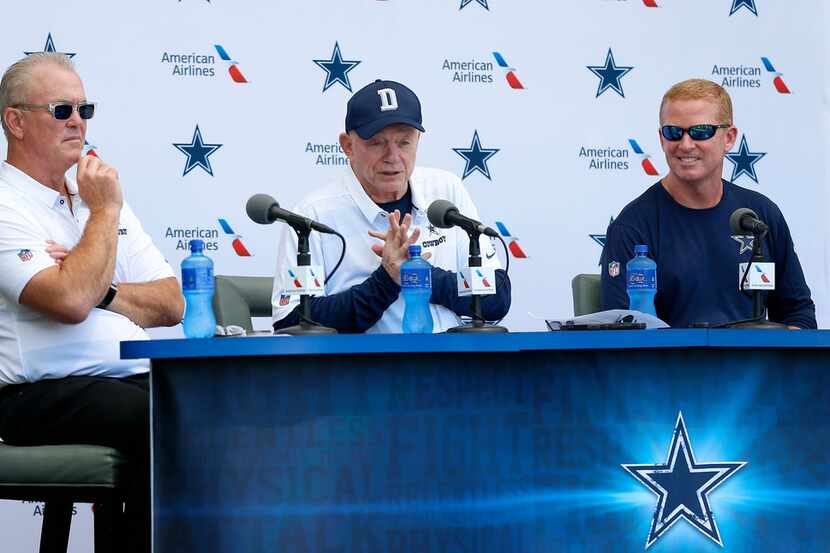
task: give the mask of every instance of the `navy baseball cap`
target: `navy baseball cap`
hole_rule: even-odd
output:
[[[422,123],[421,104],[414,92],[404,85],[394,81],[382,80],[377,80],[357,91],[348,102],[345,123],[346,132],[355,131],[362,139],[367,140],[386,127],[398,123],[405,124],[425,133]]]

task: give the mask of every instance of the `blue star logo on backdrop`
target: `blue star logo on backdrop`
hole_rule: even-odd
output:
[[[605,245],[607,241],[607,234],[589,234],[589,237],[598,244],[604,249]],[[614,222],[614,217],[612,216],[609,221],[609,225]],[[599,264],[601,265],[601,256]]]
[[[742,137],[738,151],[727,153],[725,157],[734,165],[731,180],[733,182],[742,175],[746,175],[758,184],[758,179],[755,168],[755,164],[767,154],[764,152],[749,152],[745,133]]]
[[[590,238],[602,247],[604,248],[607,238],[606,234],[589,234]],[[614,222],[614,218],[615,217],[611,216],[609,222],[609,226]]]
[[[596,242],[604,250],[605,245],[607,240],[606,234],[589,234],[590,238]],[[597,265],[602,265],[602,253],[600,253],[600,257]]]
[[[589,237],[602,247],[604,248],[605,245],[607,240],[607,235],[605,234],[589,234]]]
[[[723,546],[719,531],[709,504],[709,494],[744,466],[747,462],[722,462],[696,463],[682,413],[678,413],[678,417],[665,464],[626,464],[620,465],[658,497],[658,501],[646,543],[646,550],[663,536],[676,522],[682,518],[707,537],[719,545]]]
[[[625,97],[621,82],[622,77],[632,70],[634,66],[616,66],[611,48],[609,48],[604,66],[587,66],[588,69],[597,76],[600,80],[596,95],[598,97],[610,88],[617,92],[621,97]]]
[[[748,251],[752,251],[754,243],[754,236],[732,235],[731,238],[737,242],[738,242],[740,246],[738,255],[742,255],[743,253]]]
[[[70,58],[74,57],[77,53],[64,52],[60,52],[56,49],[51,33],[48,33],[46,41],[44,48],[41,52],[54,53],[62,53]],[[23,52],[27,56],[38,52]]]
[[[497,149],[482,148],[477,130],[475,130],[470,148],[453,148],[453,151],[466,160],[465,167],[462,177],[462,181],[475,171],[479,171],[483,175],[489,180],[492,180],[487,164],[488,160],[500,150]]]
[[[196,167],[200,167],[210,175],[214,176],[210,162],[208,158],[223,145],[221,144],[212,144],[204,143],[198,124],[195,129],[191,143],[175,143],[172,145],[187,156],[187,160],[182,177],[185,176]]]
[[[460,3],[459,11],[463,9],[474,1],[485,9],[489,11],[488,2],[488,0],[461,0],[461,5]]]
[[[758,16],[757,8],[754,0],[732,0],[732,5],[729,16],[731,16],[735,13],[741,8],[746,8],[756,16]]]
[[[348,73],[358,65],[362,61],[352,60],[343,60],[338,42],[336,42],[330,59],[326,60],[313,60],[314,63],[326,72],[326,79],[323,88],[323,92],[338,82],[349,91],[353,91],[349,80]]]

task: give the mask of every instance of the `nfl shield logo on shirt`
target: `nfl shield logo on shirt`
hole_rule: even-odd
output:
[[[28,249],[20,249],[17,254],[20,259],[22,262],[26,262],[32,259],[33,257],[33,253]]]
[[[611,277],[617,277],[620,273],[620,263],[616,261],[613,261],[608,263],[608,272]]]

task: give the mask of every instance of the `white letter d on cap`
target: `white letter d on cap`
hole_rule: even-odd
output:
[[[380,108],[382,112],[394,110],[398,110],[398,104],[395,90],[390,88],[385,88],[377,91],[378,94],[381,100],[381,104]]]

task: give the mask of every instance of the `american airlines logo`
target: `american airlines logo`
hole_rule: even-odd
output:
[[[160,61],[169,68],[171,76],[182,78],[213,78],[217,76],[217,57],[227,68],[227,72],[234,83],[244,84],[248,83],[237,61],[232,59],[225,47],[219,44],[213,44],[214,52],[199,52],[195,51],[187,52],[163,52]]]
[[[527,255],[519,243],[519,238],[511,234],[504,222],[500,221],[494,221],[499,232],[507,241],[508,249],[515,259],[527,259]]]
[[[504,75],[504,79],[511,90],[524,90],[525,86],[519,78],[518,71],[515,67],[508,63],[506,56],[501,52],[493,51],[485,58],[472,57],[468,58],[444,58],[442,65],[442,70],[449,75],[452,82],[456,84],[467,85],[493,85],[496,81],[496,66]]]

